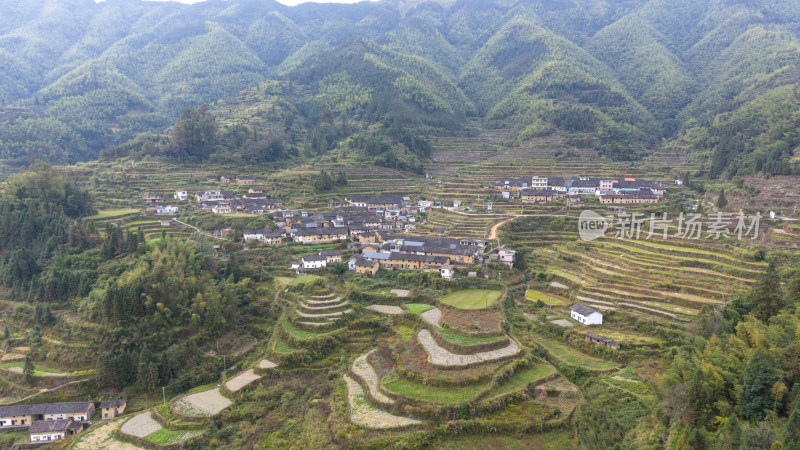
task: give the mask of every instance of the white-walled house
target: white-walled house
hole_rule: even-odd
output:
[[[603,317],[602,313],[587,306],[578,303],[570,307],[572,319],[584,325],[601,325],[603,321]]]
[[[173,195],[174,199],[181,201],[186,201],[188,198],[188,192],[184,190],[177,190]]]
[[[309,255],[302,257],[301,261],[303,269],[318,269],[326,267],[328,261],[326,256],[318,255]]]
[[[449,280],[453,278],[454,272],[454,266],[452,265],[443,265],[440,269],[440,274],[443,279]]]

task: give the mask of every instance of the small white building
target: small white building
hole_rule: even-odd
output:
[[[188,192],[184,190],[177,190],[173,195],[174,199],[181,201],[186,201],[188,198]]]
[[[513,267],[516,251],[508,249],[502,246],[498,252],[498,257],[500,261],[510,267]]]
[[[158,206],[156,209],[156,215],[165,216],[173,216],[178,215],[178,207],[174,206]]]
[[[602,313],[594,309],[584,305],[577,303],[570,307],[572,319],[584,325],[601,325],[603,321],[603,317]]]
[[[327,267],[328,258],[324,256],[317,254],[315,255],[309,255],[302,257],[301,262],[303,269],[318,269]]]
[[[233,211],[231,206],[227,205],[217,205],[213,207],[212,206],[211,211],[215,214],[231,214]]]
[[[454,275],[454,266],[452,265],[443,265],[440,269],[440,273],[442,278],[448,280],[452,279]]]
[[[453,206],[454,208],[458,208],[461,207],[462,203],[460,200],[454,200],[453,202]]]

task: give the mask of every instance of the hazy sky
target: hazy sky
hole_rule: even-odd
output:
[[[276,0],[281,3],[292,6],[302,3],[305,3],[311,1],[319,3],[354,3],[365,0]],[[206,0],[148,0],[151,1],[176,1],[182,3],[197,3]]]

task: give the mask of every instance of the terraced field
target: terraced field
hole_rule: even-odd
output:
[[[554,232],[540,229],[545,227],[529,218],[531,231],[508,232],[503,241],[513,248],[531,250],[529,263],[534,269],[552,274],[557,281],[568,287],[559,294],[574,293],[580,302],[599,309],[618,309],[637,315],[654,315],[678,322],[688,322],[706,305],[717,305],[729,300],[738,292],[744,292],[753,284],[766,265],[745,256],[724,242],[680,240],[676,239],[651,241],[613,238],[603,238],[590,242],[580,241],[576,232]],[[552,295],[534,291],[532,299],[540,299],[547,304]]]
[[[563,344],[542,338],[537,340],[537,343],[543,347],[550,354],[557,359],[571,365],[581,367],[589,370],[602,371],[610,370],[616,368],[618,364],[589,356],[569,348]]]

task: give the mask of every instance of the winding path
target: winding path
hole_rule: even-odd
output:
[[[403,427],[423,423],[418,420],[394,415],[373,407],[367,401],[362,386],[356,381],[347,375],[342,375],[348,387],[348,402],[350,406],[350,415],[352,423],[371,429],[386,429]]]
[[[372,397],[383,404],[395,404],[394,400],[388,397],[379,390],[379,378],[376,372],[366,358],[376,350],[373,350],[368,353],[361,356],[355,360],[352,367],[353,373],[359,377],[366,385]]]

